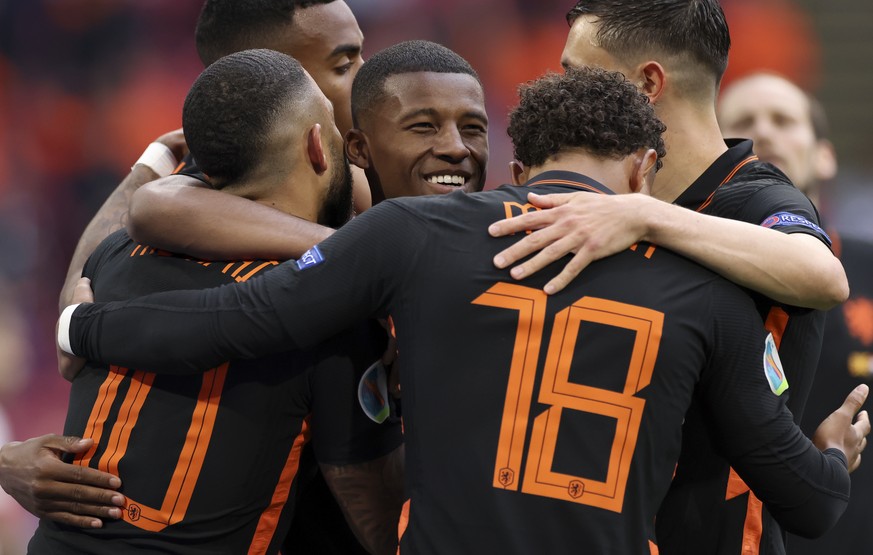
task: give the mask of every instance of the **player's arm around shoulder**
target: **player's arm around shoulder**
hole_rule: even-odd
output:
[[[521,280],[571,252],[574,256],[562,272],[547,284],[546,292],[551,294],[561,290],[592,261],[614,254],[639,241],[647,241],[673,250],[709,268],[734,282],[759,292],[782,303],[809,308],[828,309],[848,298],[848,282],[841,264],[825,244],[813,236],[802,233],[787,234],[744,222],[703,214],[639,194],[609,196],[575,193],[540,196],[530,194],[528,202],[544,209],[495,223],[488,229],[492,235],[499,236],[526,231],[533,231],[495,257],[495,265],[503,269],[534,253],[532,258],[513,268],[510,275]]]

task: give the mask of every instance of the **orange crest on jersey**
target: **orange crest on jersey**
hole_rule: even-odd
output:
[[[845,302],[843,306],[843,312],[846,324],[849,331],[852,336],[860,341],[866,346],[873,345],[873,301],[867,298],[861,297],[862,298],[851,299]]]

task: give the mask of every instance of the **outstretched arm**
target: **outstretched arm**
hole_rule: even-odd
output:
[[[188,153],[182,130],[178,129],[156,139],[155,143],[165,145],[172,154],[159,161],[144,159],[149,150],[135,164],[128,175],[107,199],[87,226],[80,239],[73,254],[59,299],[59,309],[62,310],[71,303],[72,292],[77,280],[81,275],[85,262],[102,240],[125,225],[128,215],[128,206],[134,192],[144,184],[169,173],[174,168],[167,169],[172,163],[171,159],[180,160]],[[151,153],[155,150],[150,144]],[[157,171],[153,166],[158,166]]]
[[[124,498],[117,490],[121,485],[120,478],[95,469],[64,463],[60,458],[63,453],[83,453],[93,447],[93,440],[66,436],[46,435],[23,442],[12,442],[0,447],[0,486],[24,508],[37,517],[51,519],[68,525],[86,528],[100,528],[103,524],[102,519],[120,519]]]
[[[207,260],[235,260],[268,259],[283,260],[300,257],[304,252],[333,233],[333,229],[289,215],[279,210],[236,196],[203,187],[203,183],[195,178],[179,175],[173,175],[143,186],[131,198],[128,232],[138,242],[174,252],[181,252]]]
[[[534,205],[548,210],[533,211],[517,217],[496,222],[488,230],[494,236],[502,236],[529,230],[534,231],[495,257],[494,264],[502,269],[534,253],[534,257],[515,267],[511,273],[514,278],[521,279],[532,274],[569,253],[576,253],[562,272],[547,284],[545,292],[552,294],[562,289],[592,261],[620,252],[638,241],[647,241],[670,249],[708,267],[735,282],[783,303],[810,308],[827,309],[845,300],[848,295],[848,283],[841,264],[824,243],[805,233],[784,233],[743,222],[701,214],[641,194],[619,195],[597,195],[584,193],[542,196],[531,194],[528,199]]]

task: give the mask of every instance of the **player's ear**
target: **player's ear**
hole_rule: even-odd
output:
[[[351,163],[365,170],[370,168],[370,156],[368,139],[365,133],[358,129],[353,128],[348,131],[345,138],[345,148],[347,157]]]
[[[317,123],[312,126],[307,134],[307,153],[309,161],[317,175],[321,175],[328,170],[328,166],[324,151],[321,135],[321,125]]]
[[[667,76],[664,67],[659,63],[653,60],[649,60],[637,66],[635,79],[630,79],[637,84],[641,91],[648,97],[651,104],[655,104],[663,93],[667,82]]]
[[[517,160],[512,160],[509,164],[511,183],[516,186],[524,184],[528,179],[528,173],[521,162]]]
[[[825,139],[817,140],[815,156],[815,169],[816,179],[821,182],[830,180],[834,178],[837,172],[837,163],[835,151],[831,142]]]
[[[630,191],[636,193],[650,194],[656,171],[658,155],[654,149],[642,149],[634,155],[634,166],[630,178]]]

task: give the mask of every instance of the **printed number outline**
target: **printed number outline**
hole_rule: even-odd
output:
[[[214,428],[228,366],[226,363],[216,368],[204,373],[186,437],[165,495],[160,507],[150,507],[126,496],[122,518],[125,522],[144,530],[157,532],[184,519],[196,485]],[[119,386],[130,372],[130,385],[120,407],[116,423],[111,426],[106,449],[98,460],[97,469],[118,475],[118,467],[126,452],[130,438],[155,377],[155,374],[111,366],[110,371],[100,388],[83,437],[94,438],[94,444],[89,451],[76,458],[74,464],[87,467],[93,458],[103,435],[107,418],[118,394]]]
[[[633,396],[651,383],[663,328],[663,313],[642,307],[594,297],[582,297],[555,315],[537,401],[550,407],[535,418],[528,443],[527,431],[537,374],[538,359],[541,351],[548,296],[540,290],[515,284],[498,283],[474,300],[473,304],[518,311],[518,320],[492,484],[495,488],[518,491],[523,456],[527,449],[527,460],[521,484],[521,492],[554,498],[621,512],[629,474],[646,400]],[[635,336],[624,387],[621,393],[570,382],[569,375],[582,321],[632,330]],[[607,473],[605,481],[559,473],[552,470],[563,409],[606,416],[616,420],[616,432],[610,451]]]

